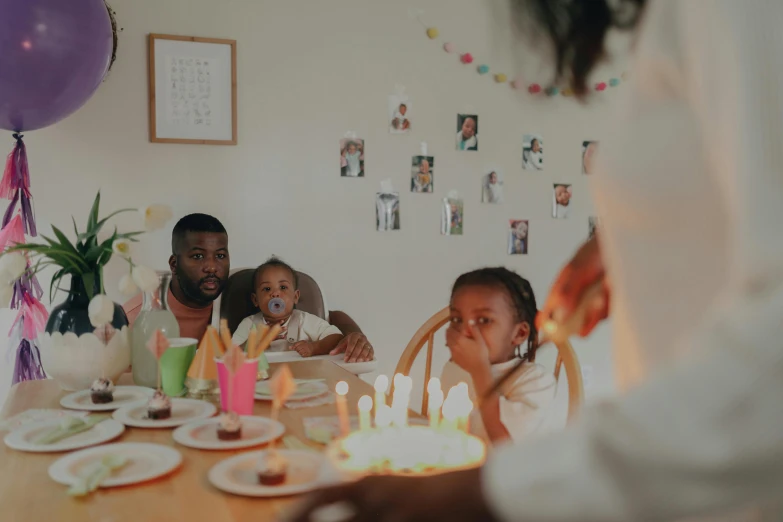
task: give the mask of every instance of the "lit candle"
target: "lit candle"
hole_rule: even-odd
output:
[[[431,390],[429,395],[428,410],[430,425],[433,430],[438,427],[440,419],[440,411],[443,404],[443,393],[440,389],[436,389],[432,391]]]
[[[391,410],[387,405],[382,405],[376,409],[376,428],[385,428],[389,426],[391,422]]]
[[[455,401],[456,398],[452,388],[443,403],[442,410],[442,415],[443,419],[442,426],[444,430],[457,430],[457,415]]]
[[[377,377],[374,384],[375,392],[375,404],[376,426],[378,423],[378,418],[379,412],[383,410],[382,406],[386,406],[386,392],[389,382],[388,376],[382,374]]]
[[[373,406],[372,397],[365,395],[358,400],[359,420],[360,430],[364,431],[371,429],[370,420],[371,411]]]
[[[443,395],[440,380],[436,377],[432,377],[427,384],[427,392],[429,396],[428,405],[428,413],[430,421],[430,427],[434,429],[438,424],[440,415],[440,411],[443,401]]]
[[[349,386],[344,380],[337,383],[335,390],[337,394],[336,401],[340,429],[342,436],[347,436],[350,431],[350,426],[347,406],[346,397],[345,397],[348,392]]]

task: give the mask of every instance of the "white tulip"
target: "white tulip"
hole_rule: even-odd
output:
[[[113,252],[118,255],[126,259],[130,257],[131,253],[131,244],[129,240],[125,239],[118,239],[113,242],[112,247]]]
[[[159,280],[155,271],[148,267],[139,265],[135,265],[132,269],[131,275],[134,283],[144,292],[153,292],[159,285]]]
[[[10,303],[13,296],[13,286],[1,283],[0,284],[0,308],[10,308]]]
[[[137,293],[139,289],[132,277],[130,273],[126,273],[128,274],[123,275],[119,282],[119,289],[121,293],[128,296],[133,295]]]
[[[172,219],[173,215],[171,208],[167,205],[157,204],[153,204],[141,210],[144,221],[144,226],[146,231],[149,232],[163,228],[170,219]]]
[[[20,252],[12,252],[0,256],[0,270],[7,272],[10,277],[10,281],[14,281],[20,278],[24,273],[27,268],[27,258]]]
[[[97,328],[112,321],[114,313],[114,304],[105,294],[97,294],[90,302],[88,308],[88,313],[91,324]]]

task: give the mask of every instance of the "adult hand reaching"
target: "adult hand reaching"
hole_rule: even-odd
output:
[[[437,520],[446,520],[450,522],[475,521],[493,522],[497,520],[491,512],[482,493],[481,478],[481,468],[421,478],[385,476],[372,476],[353,483],[327,488],[314,493],[295,509],[292,515],[285,518],[291,522],[307,522],[314,519],[310,517],[320,508],[337,503],[347,504],[352,513],[348,520],[363,520],[405,522],[429,522]]]
[[[330,353],[330,355],[336,355],[345,352],[344,361],[350,363],[372,361],[374,357],[374,349],[364,334],[360,332],[355,332],[347,334],[334,349]]]
[[[536,319],[536,324],[539,330],[543,329],[544,324],[548,319],[553,319],[559,323],[565,323],[579,304],[581,298],[586,290],[596,283],[602,283],[603,291],[588,306],[584,321],[579,331],[579,335],[583,337],[588,335],[600,321],[608,317],[609,313],[610,291],[600,251],[600,245],[597,234],[581,246],[574,256],[561,271],[555,281],[545,302]]]

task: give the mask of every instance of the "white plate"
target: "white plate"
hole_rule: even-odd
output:
[[[69,454],[55,461],[49,468],[49,476],[58,483],[70,486],[91,473],[104,457],[111,454],[127,458],[129,462],[120,469],[115,471],[101,483],[99,487],[112,487],[129,485],[147,481],[166,475],[178,467],[182,461],[182,456],[177,450],[163,445],[146,443],[116,443],[83,450]]]
[[[130,405],[117,410],[113,414],[114,419],[128,426],[143,428],[168,428],[180,426],[197,420],[209,418],[215,414],[217,410],[216,406],[209,402],[192,399],[172,398],[171,403],[171,418],[156,420],[147,418],[147,403]]]
[[[208,474],[209,481],[220,490],[238,495],[257,497],[273,497],[299,494],[311,491],[323,485],[323,477],[325,460],[322,454],[314,451],[281,449],[277,450],[288,462],[287,476],[283,484],[276,486],[264,486],[259,484],[256,471],[256,465],[265,451],[261,451],[245,453],[223,460],[211,468]]]
[[[217,430],[219,423],[219,418],[212,418],[189,423],[178,428],[172,433],[175,441],[185,446],[197,449],[210,450],[230,450],[250,447],[268,443],[280,437],[285,431],[284,425],[277,421],[263,417],[253,416],[241,416],[242,426],[240,439],[228,441],[218,439]]]
[[[43,421],[25,426],[10,433],[4,439],[5,444],[12,449],[29,452],[61,452],[84,448],[109,441],[121,435],[125,429],[124,425],[112,419],[107,419],[95,425],[91,428],[55,443],[43,445],[33,443],[34,440],[50,430],[60,425],[60,420]]]
[[[84,390],[72,393],[67,395],[60,400],[60,405],[65,408],[86,411],[106,411],[115,410],[131,404],[147,401],[153,394],[154,390],[145,387],[135,386],[116,386],[113,394],[114,398],[113,402],[102,404],[96,404],[92,403],[90,390]]]
[[[297,387],[288,400],[291,401],[305,400],[319,397],[325,394],[329,391],[328,387],[325,382],[315,382],[306,380],[294,379]],[[255,398],[260,400],[273,401],[269,381],[259,381],[255,387]]]
[[[377,370],[378,360],[374,359],[370,361],[350,363],[344,362],[344,354],[332,355],[314,356],[306,358],[301,357],[297,352],[290,350],[279,352],[265,352],[268,363],[289,363],[306,361],[311,360],[326,360],[331,361],[352,373],[358,375],[372,372]]]

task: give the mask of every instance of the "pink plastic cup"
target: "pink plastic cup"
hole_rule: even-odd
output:
[[[257,379],[258,367],[258,359],[247,360],[239,370],[239,371],[230,378],[231,384],[231,390],[229,395],[229,373],[222,360],[216,358],[221,405],[222,411],[232,411],[240,415],[252,415],[255,397],[255,387]],[[228,404],[230,394],[231,405]]]

